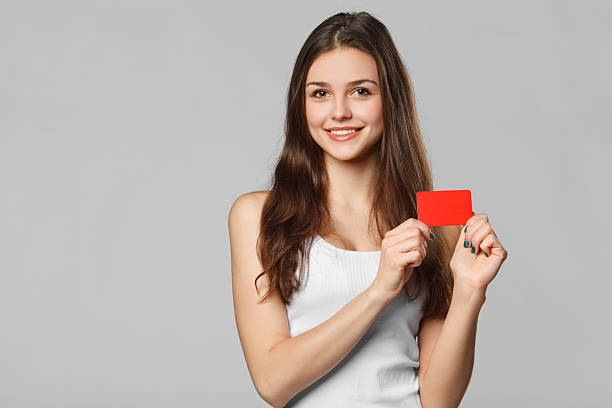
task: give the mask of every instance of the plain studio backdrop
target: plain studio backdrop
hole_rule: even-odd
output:
[[[611,407],[609,387],[612,360],[611,164],[612,146],[612,6],[607,1],[407,2],[200,2],[156,1],[40,2],[0,1],[0,407],[265,407],[249,377],[234,320],[227,215],[236,197],[249,191],[265,190],[282,144],[287,89],[296,54],[310,32],[324,19],[340,11],[368,11],[387,25],[414,82],[418,113],[434,173],[435,189],[471,189],[474,212],[485,212],[510,256],[490,286],[479,318],[474,372],[461,407]]]

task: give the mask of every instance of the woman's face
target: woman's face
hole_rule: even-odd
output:
[[[344,48],[326,52],[315,59],[307,74],[305,92],[305,106],[307,123],[311,135],[316,143],[329,155],[339,160],[351,160],[363,157],[382,137],[383,125],[382,99],[380,93],[378,71],[375,60],[368,53],[352,48]],[[338,127],[364,128],[353,137],[342,141],[335,139],[328,129]]]

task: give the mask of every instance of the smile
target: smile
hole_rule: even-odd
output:
[[[326,133],[330,136],[330,138],[336,141],[345,141],[353,138],[360,134],[360,132],[365,128],[360,128],[358,129],[344,130],[334,131],[330,131],[326,129],[325,128]]]

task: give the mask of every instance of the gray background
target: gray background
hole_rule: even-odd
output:
[[[414,82],[420,120],[433,165],[436,189],[471,189],[475,212],[485,212],[510,256],[489,288],[479,320],[475,368],[462,407],[610,407],[611,327],[611,201],[612,61],[612,8],[609,2],[512,1],[504,2],[329,2],[219,3],[166,1],[34,2],[0,1],[0,407],[139,407],[266,406],[252,386],[240,345],[233,312],[227,216],[232,202],[243,193],[265,189],[281,146],[286,91],[296,54],[308,35],[323,19],[339,11],[368,10],[389,28]]]

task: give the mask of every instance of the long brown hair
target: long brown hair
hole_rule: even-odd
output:
[[[315,28],[306,40],[296,59],[288,90],[284,146],[276,164],[270,190],[262,209],[260,234],[257,243],[257,253],[264,270],[254,281],[257,292],[257,280],[266,273],[269,278],[269,289],[260,303],[270,296],[271,291],[280,295],[285,305],[290,304],[292,293],[301,287],[308,264],[308,257],[314,236],[328,225],[330,220],[327,197],[328,177],[324,163],[322,150],[313,140],[308,130],[305,112],[305,82],[308,71],[314,60],[323,53],[340,48],[352,47],[370,54],[376,61],[382,98],[384,127],[382,137],[376,147],[379,157],[375,187],[369,221],[374,221],[381,240],[387,232],[409,218],[417,218],[416,191],[432,191],[432,177],[417,118],[413,88],[406,69],[387,29],[380,21],[367,12],[349,13],[342,12],[328,18]],[[427,257],[414,270],[403,291],[413,301],[424,289],[426,296],[423,308],[424,316],[445,317],[449,309],[453,283],[450,267],[450,246],[437,226],[432,228],[437,238],[428,243]],[[295,275],[299,267],[299,278]]]

